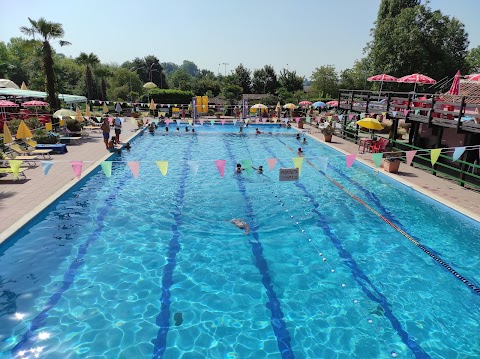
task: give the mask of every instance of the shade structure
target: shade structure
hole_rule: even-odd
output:
[[[148,82],[144,84],[143,87],[147,89],[150,89],[155,88],[158,86],[154,83],[152,82]]]
[[[7,122],[4,122],[3,127],[3,131],[4,143],[7,144],[13,142],[13,139],[10,131],[8,127]]]
[[[316,101],[318,102],[314,102],[312,105],[312,107],[316,108],[321,107],[326,107],[326,103],[325,103],[321,101]]]
[[[7,79],[0,79],[0,88],[18,89],[20,89],[18,85],[12,81]]]
[[[21,121],[16,134],[16,139],[32,138],[33,136],[31,132],[22,119]]]
[[[308,101],[303,101],[299,102],[299,105],[302,106],[308,106],[312,105],[312,102]]]
[[[288,103],[284,105],[283,108],[288,109],[295,109],[298,107],[294,104],[292,103]]]
[[[59,109],[61,110],[57,110],[53,115],[53,117],[59,118],[61,117],[76,116],[76,112],[68,109]]]
[[[366,79],[371,82],[381,82],[380,93],[382,90],[384,81],[385,82],[396,82],[398,79],[396,77],[386,74],[380,74],[372,76]]]
[[[155,105],[153,98],[150,103],[149,108],[151,110],[155,110],[156,108],[156,103]]]
[[[454,78],[450,89],[448,93],[448,94],[453,95],[459,95],[459,89],[461,74],[459,70],[458,70]]]
[[[383,128],[382,124],[376,119],[372,118],[365,118],[356,122],[359,126],[367,129],[374,130],[382,130]]]
[[[471,74],[466,76],[466,80],[467,79],[471,81],[480,81],[480,73],[476,74]]]
[[[43,101],[33,100],[31,101],[29,101],[22,103],[23,108],[24,107],[44,107],[49,106],[49,103]]]
[[[415,92],[417,84],[428,84],[432,85],[436,83],[436,80],[425,75],[417,73],[416,73],[402,77],[397,80],[397,82],[404,83],[413,83],[415,84],[414,88],[414,92]]]

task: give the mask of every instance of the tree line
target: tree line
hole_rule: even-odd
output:
[[[253,71],[240,64],[227,75],[217,74],[205,69],[199,69],[194,62],[186,60],[181,64],[162,62],[154,55],[134,59],[120,64],[104,63],[94,54],[81,53],[75,59],[54,51],[52,44],[57,41],[61,46],[70,45],[64,38],[63,24],[50,22],[43,18],[36,20],[28,19],[30,25],[19,28],[27,38],[16,37],[7,42],[0,42],[0,78],[8,78],[20,85],[24,81],[31,90],[47,90],[48,101],[53,109],[60,108],[55,93],[66,93],[86,96],[89,100],[138,101],[148,90],[143,86],[150,81],[159,89],[173,89],[190,92],[195,95],[221,96],[230,101],[239,100],[243,94],[256,93],[269,95],[264,102],[275,103],[279,100],[286,102],[297,102],[301,100],[322,100],[336,98],[340,89],[377,89],[379,84],[367,82],[367,78],[375,74],[386,73],[398,77],[416,72],[425,74],[438,80],[451,77],[459,70],[464,74],[480,71],[480,46],[468,51],[469,40],[464,26],[458,19],[442,14],[440,10],[432,10],[427,3],[422,5],[420,0],[382,0],[378,11],[377,18],[371,31],[371,41],[366,45],[363,58],[356,60],[351,68],[337,72],[334,64],[322,65],[316,68],[308,79],[288,69],[282,69],[277,73],[270,64]],[[408,89],[402,84],[384,84],[384,89],[397,90]]]

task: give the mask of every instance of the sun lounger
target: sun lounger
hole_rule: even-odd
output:
[[[38,160],[38,157],[36,156],[24,156],[8,157],[8,156],[4,159],[7,160],[19,160],[24,162],[28,165],[32,167],[36,166],[37,165],[36,160]]]
[[[60,142],[64,144],[78,144],[82,137],[79,136],[75,137],[62,136],[61,138],[60,136]]]
[[[49,149],[41,150],[33,149],[29,149],[27,150],[22,148],[20,145],[16,144],[8,145],[8,147],[13,151],[21,155],[33,156],[36,155],[42,155],[45,159],[47,155],[49,159],[50,157],[51,159],[50,153],[53,151]]]
[[[0,168],[0,175],[4,175],[11,174],[13,177],[13,170],[10,168]],[[25,168],[20,168],[18,174],[18,179],[26,179],[26,174],[25,176],[24,171],[27,169]]]

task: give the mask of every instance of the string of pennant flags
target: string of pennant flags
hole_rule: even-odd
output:
[[[453,151],[452,160],[457,161],[466,150],[478,150],[480,155],[480,144],[473,146],[467,146],[447,148],[429,149],[402,151],[395,151],[390,159],[405,159],[407,166],[409,166],[416,155],[423,153],[430,153],[430,159],[432,166],[436,163],[442,151],[447,152]],[[126,163],[130,169],[134,178],[138,178],[140,171],[140,164],[145,162],[150,163],[154,162],[163,176],[167,176],[169,165],[169,161],[116,161],[103,161],[100,165],[106,177],[111,177],[113,162],[118,163]],[[318,159],[320,164],[320,170],[326,171],[329,157],[345,157],[346,168],[351,168],[359,154],[349,154],[345,155],[320,156],[296,157],[290,158],[293,163],[293,168],[298,168],[301,174],[304,159]],[[214,160],[208,159],[206,160],[189,160],[185,162],[194,176],[197,174],[201,164],[208,163],[214,163],[219,173],[220,177],[224,177],[227,164],[227,160],[219,159]],[[63,161],[41,160],[42,171],[44,175],[48,175],[50,170],[55,163],[69,163],[76,177],[80,179],[82,172],[83,164],[95,161],[83,161],[79,160],[71,161]],[[17,180],[23,160],[10,159],[8,163],[12,171],[13,175]],[[279,160],[284,160],[285,158],[263,158],[254,160],[257,162],[265,161],[272,172]],[[370,155],[377,169],[380,165],[385,153],[375,153],[371,154],[364,154],[359,157]],[[253,173],[252,159],[240,161],[249,176]]]

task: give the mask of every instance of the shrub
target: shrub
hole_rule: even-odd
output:
[[[44,129],[38,129],[34,134],[33,138],[37,143],[42,144],[55,144],[59,142],[59,135],[54,133],[48,132]]]
[[[76,132],[81,132],[82,128],[82,125],[76,120],[72,119],[68,119],[67,121],[66,119],[66,126],[69,131]]]

